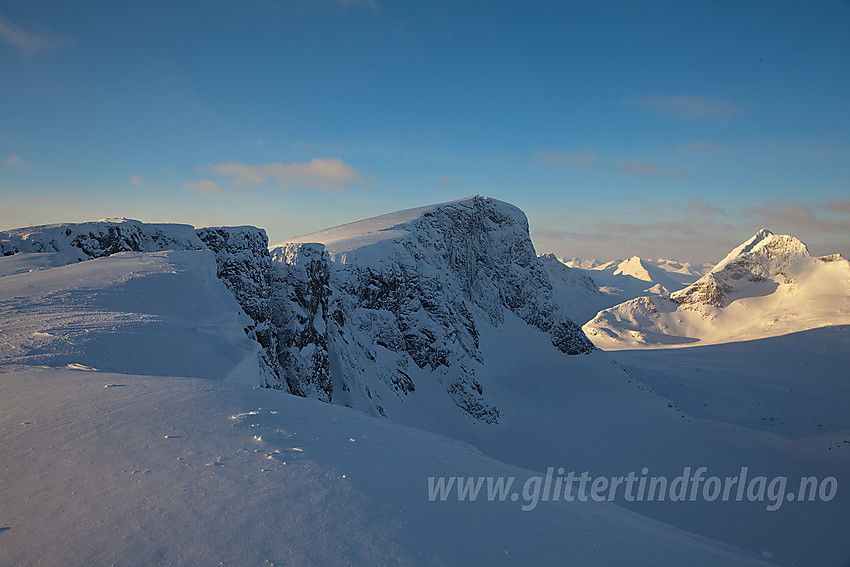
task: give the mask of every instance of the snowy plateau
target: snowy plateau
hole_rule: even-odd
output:
[[[201,228],[118,219],[0,230],[0,565],[787,565],[850,566],[850,411],[850,299],[850,265],[840,256],[815,258],[793,237],[760,232],[713,268],[637,258],[607,264],[536,255],[524,212],[496,199],[477,196],[358,221],[270,246],[264,230],[249,226]],[[561,470],[608,478],[639,474],[673,478],[704,466],[707,476],[733,477],[745,466],[752,477],[788,477],[789,499],[728,501],[702,498],[656,501],[541,499],[531,510],[521,488]],[[429,497],[429,478],[515,478],[514,494],[501,500]],[[832,478],[838,490],[828,498],[796,501],[791,494],[801,477]]]

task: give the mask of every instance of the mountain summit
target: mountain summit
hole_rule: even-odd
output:
[[[370,413],[386,415],[403,399],[419,397],[423,383],[439,383],[455,404],[477,419],[495,424],[501,412],[489,396],[480,376],[488,360],[480,343],[482,330],[501,327],[506,321],[518,321],[549,337],[550,345],[565,355],[584,354],[593,348],[580,329],[560,307],[553,295],[552,283],[529,238],[526,215],[514,206],[488,197],[474,196],[460,200],[392,213],[307,235],[274,247],[271,255],[290,273],[308,252],[314,269],[324,273],[325,283],[315,288],[310,306],[302,301],[287,326],[295,331],[299,353],[309,347],[322,370],[286,375],[290,390],[314,391],[321,398],[359,408]],[[307,385],[317,376],[328,376],[321,384]]]
[[[838,254],[814,258],[804,243],[792,236],[775,234],[763,229],[731,252],[703,277],[685,288],[668,295],[656,297],[640,297],[602,311],[583,328],[596,345],[608,350],[639,347],[724,342],[768,337],[828,325],[850,323],[850,263]]]

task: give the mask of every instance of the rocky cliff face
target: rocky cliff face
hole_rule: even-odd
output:
[[[254,227],[226,227],[195,229],[187,225],[150,225],[125,219],[34,228],[0,233],[1,253],[54,252],[70,263],[125,251],[148,252],[170,249],[209,249],[215,253],[217,275],[253,322],[244,332],[264,348],[261,376],[267,386],[385,416],[404,407],[398,403],[418,397],[422,389],[444,396],[476,420],[497,423],[502,414],[481,383],[488,362],[480,344],[481,332],[517,320],[545,334],[551,346],[565,355],[583,355],[594,348],[557,299],[548,272],[534,251],[524,213],[512,205],[483,197],[474,198],[377,217],[286,243],[270,251],[265,231]]]
[[[274,265],[273,320],[277,343],[275,354],[280,367],[281,385],[296,395],[315,398],[327,402],[333,402],[333,391],[328,353],[328,324],[330,289],[329,280],[330,270],[328,258],[323,246],[318,244],[287,244],[275,248],[270,257]]]
[[[286,382],[280,382],[282,367],[276,354],[279,348],[277,327],[274,320],[276,302],[274,296],[276,280],[268,247],[268,239],[264,230],[255,227],[244,226],[240,227],[216,227],[197,229],[196,233],[202,243],[215,253],[217,277],[226,285],[244,311],[254,322],[253,326],[245,329],[247,335],[258,342],[265,350],[264,362],[270,368],[274,378],[266,386],[284,389]]]
[[[487,365],[478,343],[481,326],[498,327],[511,315],[549,335],[551,344],[566,355],[587,354],[593,347],[578,326],[565,315],[553,298],[552,285],[530,242],[526,217],[518,208],[492,199],[476,197],[465,200],[412,211],[371,219],[297,239],[302,246],[313,238],[326,242],[329,277],[328,306],[303,308],[297,333],[314,354],[327,348],[332,390],[324,392],[332,400],[385,416],[385,395],[406,399],[419,387],[422,380],[437,381],[454,403],[475,418],[490,423],[498,422],[501,411],[491,402],[477,377]],[[273,251],[273,256],[291,267],[301,253],[290,243]],[[325,313],[323,335],[309,328],[321,312]],[[320,266],[319,252],[312,247],[308,249]]]
[[[99,221],[75,224],[60,224],[16,229],[0,232],[0,254],[7,256],[21,252],[40,253],[56,253],[65,262],[81,261],[126,251],[143,252],[153,252],[171,249],[196,250],[205,248],[190,225],[172,224],[150,224],[128,219],[108,219]]]

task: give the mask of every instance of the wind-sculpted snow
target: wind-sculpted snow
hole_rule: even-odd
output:
[[[21,254],[18,260],[35,260],[33,269],[0,276],[0,365],[82,366],[106,371],[167,376],[189,376],[223,380],[228,379],[257,384],[272,378],[263,362],[264,351],[243,332],[252,322],[240,309],[233,296],[217,277],[213,253],[207,250],[177,251],[148,252],[121,252],[106,257],[46,268],[38,267],[43,254]],[[14,258],[1,257],[0,265]]]
[[[215,253],[218,278],[223,281],[247,315],[252,319],[253,325],[246,329],[246,333],[263,347],[265,353],[263,359],[276,377],[280,377],[282,369],[277,356],[278,348],[278,336],[277,329],[273,321],[274,303],[273,295],[275,282],[271,259],[268,249],[268,239],[263,229],[247,226],[241,227],[222,227],[197,229],[196,233],[202,242]],[[266,386],[275,386],[280,388],[285,385],[276,380]]]
[[[275,353],[277,349],[276,334],[271,322],[272,304],[272,268],[265,231],[252,227],[230,227],[195,229],[191,225],[175,224],[151,224],[129,219],[106,219],[100,221],[51,225],[17,229],[0,232],[0,251],[5,258],[20,253],[36,254],[41,258],[39,267],[55,267],[110,256],[120,252],[152,253],[168,250],[212,250],[215,254],[216,274],[232,293],[242,309],[254,323],[245,327],[245,333],[262,346],[258,368],[261,381],[279,387],[285,387],[279,382],[280,368]]]
[[[598,347],[608,349],[697,343],[713,343],[769,337],[824,326],[850,323],[850,263],[837,254],[820,258],[811,256],[805,244],[792,236],[775,234],[762,230],[732,251],[709,272],[690,286],[669,295],[637,298],[601,312],[583,328]]]

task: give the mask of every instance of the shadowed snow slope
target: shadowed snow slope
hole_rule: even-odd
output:
[[[812,257],[804,244],[792,236],[778,235],[763,230],[734,250],[708,273],[692,285],[668,295],[656,297],[641,297],[602,311],[583,328],[595,345],[607,350],[629,348],[697,344],[710,344],[775,336],[822,326],[850,323],[850,262],[838,255]]]
[[[757,558],[644,518],[608,503],[551,503],[523,513],[523,500],[460,502],[454,494],[445,502],[428,500],[427,477],[447,474],[516,476],[516,491],[533,473],[492,460],[466,444],[369,417],[355,411],[275,391],[194,379],[159,378],[57,369],[30,369],[0,375],[0,498],[0,564],[89,565],[468,565],[565,564],[586,566],[605,565],[763,565]]]
[[[123,252],[89,261],[38,270],[51,254],[26,254],[0,258],[0,268],[8,262],[15,263],[15,274],[0,277],[0,359],[5,364],[18,364],[60,366],[75,364],[107,371],[170,376],[187,376],[222,379],[232,376],[256,384],[260,383],[263,366],[259,345],[247,337],[244,329],[252,323],[216,275],[215,260],[210,251],[166,251],[151,253]],[[32,260],[33,271],[22,271],[26,259]]]

